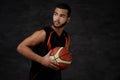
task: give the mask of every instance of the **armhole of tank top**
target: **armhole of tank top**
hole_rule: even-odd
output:
[[[47,33],[45,29],[45,27],[42,27],[38,29],[38,31],[43,30],[45,31],[45,36],[46,34],[45,39],[43,42],[44,43],[46,39]]]
[[[46,42],[47,38],[48,38],[48,34],[45,28],[47,27],[43,28],[43,30],[44,30],[46,35],[45,38],[44,42]]]
[[[47,48],[48,48],[48,45],[47,45],[50,32],[49,29],[49,27],[44,27],[46,28],[43,28],[46,34],[46,36],[44,42]]]

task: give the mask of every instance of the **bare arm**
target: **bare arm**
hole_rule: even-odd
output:
[[[19,53],[31,60],[32,60],[36,61],[40,63],[42,58],[42,57],[38,55],[31,50],[31,46],[32,47],[38,44],[39,43],[43,42],[45,38],[45,33],[42,29],[41,31],[37,31],[35,32],[30,36],[24,40],[18,45],[17,50]]]
[[[51,62],[49,58],[49,53],[45,56],[44,57],[40,56],[34,52],[32,51],[31,47],[32,47],[44,41],[46,36],[46,34],[44,30],[39,30],[41,31],[37,31],[35,32],[30,36],[24,40],[18,45],[17,50],[18,52],[24,56],[29,59],[37,62],[42,64],[43,65],[47,67],[54,68],[52,69],[56,68],[54,69],[59,68],[53,64],[57,64],[52,62]]]

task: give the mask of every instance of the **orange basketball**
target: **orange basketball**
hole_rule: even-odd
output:
[[[72,61],[72,57],[69,50],[64,47],[56,47],[53,49],[52,50],[50,54],[50,58],[51,60],[55,60],[59,65],[59,68],[62,70],[68,68],[68,67],[71,63]]]

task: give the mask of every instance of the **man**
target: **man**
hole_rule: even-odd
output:
[[[27,58],[31,60],[32,60],[32,64],[30,72],[30,80],[61,80],[61,70],[59,68],[57,63],[53,61],[50,60],[49,56],[50,52],[49,51],[54,48],[58,46],[68,47],[69,43],[69,38],[67,32],[64,31],[64,28],[65,24],[69,22],[71,13],[71,9],[67,4],[63,3],[62,3],[60,4],[59,4],[55,7],[53,17],[53,22],[51,26],[47,26],[37,31],[36,31],[30,36],[24,40],[18,45],[17,50],[18,52]]]

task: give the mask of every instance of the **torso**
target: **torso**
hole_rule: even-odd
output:
[[[51,46],[50,49],[54,48],[58,46],[64,47],[66,42],[66,37],[68,37],[67,33],[66,33],[64,30],[60,36],[50,27],[48,26],[49,27],[44,27],[43,30],[45,30],[46,34],[46,37],[44,42],[39,44],[34,47],[33,46],[33,51],[39,55],[41,56],[45,56],[48,52],[49,51],[47,43],[48,43],[48,38],[49,40],[50,33],[53,33],[51,35],[50,42]],[[30,72],[31,76],[31,77],[35,77],[33,76],[37,74],[39,77],[37,77],[41,80],[43,79],[40,78],[43,77],[41,78],[45,77],[44,78],[43,80],[46,80],[47,77],[49,78],[47,79],[53,80],[52,76],[54,76],[54,78],[59,78],[59,79],[54,79],[56,80],[60,80],[60,76],[61,72],[62,71],[55,71],[49,68],[47,68],[43,66],[39,63],[32,61],[31,74]],[[52,77],[45,76],[49,74],[50,74],[52,75],[50,76]]]
[[[46,37],[44,41],[44,42],[39,44],[34,47],[33,46],[33,51],[41,56],[45,56],[48,52],[49,50],[54,48],[59,46],[60,47],[64,47],[66,42],[66,39],[64,38],[68,37],[68,36],[67,32],[63,31],[60,36],[49,26],[47,27],[42,28],[44,29],[46,33]],[[50,37],[50,33],[53,33],[51,35],[50,42],[51,46],[50,49],[48,49],[48,44],[47,46],[49,35]]]

